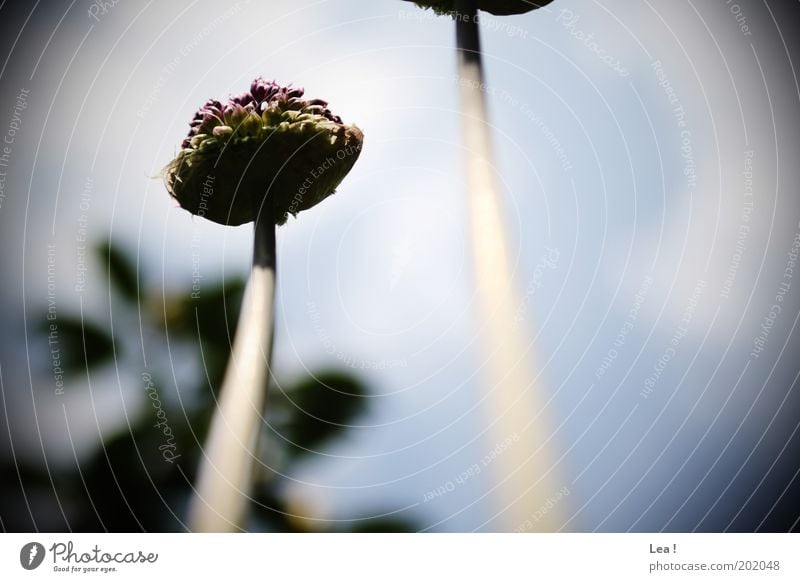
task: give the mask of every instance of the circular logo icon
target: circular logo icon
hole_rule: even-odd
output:
[[[45,557],[45,549],[42,544],[35,542],[30,542],[23,546],[20,552],[20,562],[23,568],[27,570],[32,570],[41,565]]]

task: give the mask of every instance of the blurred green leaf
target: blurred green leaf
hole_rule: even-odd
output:
[[[90,505],[95,511],[82,511],[77,521],[72,524],[74,531],[101,531],[105,529],[118,532],[157,531],[176,531],[181,529],[178,514],[182,512],[187,485],[177,467],[165,461],[157,448],[164,439],[150,418],[143,418],[142,422],[107,440],[90,461],[82,466],[84,487],[77,497],[84,498],[83,503]]]
[[[198,386],[193,379],[187,392],[184,378],[164,386],[156,378],[172,377],[174,370],[164,371],[158,357],[152,360],[152,381],[158,394],[158,407],[149,393],[127,429],[112,436],[103,435],[103,446],[79,466],[52,473],[43,481],[43,473],[24,479],[26,490],[49,500],[44,511],[31,517],[24,507],[19,511],[0,501],[0,518],[13,528],[31,529],[33,522],[55,530],[90,531],[182,531],[205,437],[215,409],[211,398],[219,387],[228,361],[246,282],[241,277],[215,283],[203,281],[202,288],[164,295],[142,291],[141,302],[137,304],[138,277],[134,261],[111,242],[96,246],[97,257],[107,267],[110,286],[126,300],[112,303],[115,319],[126,321],[143,316],[146,329],[178,344],[174,353],[199,348],[205,370]],[[367,389],[356,377],[342,371],[330,371],[306,378],[283,390],[273,386],[269,398],[270,423],[281,436],[270,436],[272,460],[282,468],[335,439],[347,435],[353,420],[367,409]],[[127,356],[119,364],[132,375],[130,390],[142,390],[145,385],[139,363],[131,360],[137,340],[122,333],[112,338],[107,330],[92,321],[59,314],[57,321],[43,320],[42,332],[48,340],[56,324],[62,366],[73,370],[101,364],[114,356],[112,339],[117,339],[117,350]],[[277,472],[256,485],[249,528],[277,531],[306,531],[303,519],[292,519],[282,477]],[[375,518],[329,526],[338,531],[415,531],[414,526],[401,520]],[[171,433],[165,435],[157,408],[164,409]],[[174,441],[176,458],[172,464],[165,456]],[[60,519],[44,519],[51,513]],[[10,497],[18,499],[17,489]],[[51,495],[57,489],[58,499]]]
[[[205,346],[223,350],[226,360],[230,348],[230,344],[234,336],[246,282],[240,278],[234,278],[221,284],[206,286],[201,289],[198,295],[188,300],[189,314],[191,328],[195,335],[198,331]]]
[[[125,299],[134,302],[138,302],[139,284],[139,277],[135,259],[128,256],[118,245],[108,240],[95,246],[95,251],[99,261],[107,270],[109,284],[114,289]]]
[[[14,458],[0,458],[0,502],[0,524],[3,532],[66,531],[69,525],[60,510],[58,505],[62,492],[56,492],[51,481],[55,472],[53,466],[47,466],[43,457],[26,458],[18,455]]]
[[[240,278],[232,278],[224,283],[204,284],[198,292],[189,292],[179,297],[168,298],[165,305],[159,313],[163,325],[173,340],[178,338],[196,345],[202,350],[201,359],[205,369],[203,374],[208,376],[206,388],[210,385],[214,392],[220,386],[230,352],[230,345],[234,336],[246,281]],[[210,397],[211,393],[206,389],[200,392]]]
[[[83,320],[66,315],[59,315],[57,319],[51,320],[44,320],[41,325],[41,331],[48,338],[50,350],[58,350],[58,358],[62,367],[68,372],[74,372],[84,370],[104,363],[112,357],[114,352],[112,337],[104,330],[88,319]]]
[[[275,532],[293,532],[297,531],[289,518],[290,514],[289,510],[285,507],[285,501],[281,496],[277,494],[275,487],[265,484],[261,484],[254,489],[250,506],[253,518],[258,521],[262,529]]]
[[[158,306],[156,315],[160,318],[160,324],[168,329],[171,336],[182,335],[188,340],[196,341],[199,335],[204,344],[228,351],[235,331],[245,287],[245,279],[233,278],[223,283],[205,285],[197,292],[188,292],[179,296],[168,297],[165,303]]]
[[[368,400],[366,387],[355,377],[347,373],[335,371],[329,371],[305,379],[284,391],[277,387],[271,389],[269,409],[274,407],[276,430],[292,444],[288,446],[288,455],[293,456],[301,455],[307,450],[315,450],[330,439],[343,435],[356,417],[365,412]]]
[[[210,420],[210,409],[196,408],[190,411],[170,403],[173,395],[154,375],[136,380],[134,385],[136,390],[145,390],[145,407],[130,425],[108,438],[87,463],[82,463],[82,481],[80,489],[74,494],[85,509],[79,515],[80,520],[72,524],[76,531],[102,531],[103,527],[111,531],[180,531],[184,529],[188,502],[192,491],[190,485],[194,480]]]

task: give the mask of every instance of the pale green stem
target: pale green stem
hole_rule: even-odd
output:
[[[542,387],[534,382],[532,341],[516,317],[522,299],[513,280],[507,244],[503,207],[487,114],[486,91],[480,46],[478,14],[474,0],[456,1],[456,29],[462,128],[469,195],[474,261],[482,345],[482,363],[490,392],[486,400],[490,417],[492,443],[499,444],[509,439],[516,439],[492,463],[499,482],[496,492],[498,516],[491,527],[502,532],[524,529],[548,498],[558,491],[559,485],[553,474],[549,448],[544,444],[550,434],[542,410]],[[535,521],[532,529],[552,531],[560,525],[557,508]]]
[[[211,425],[199,471],[195,494],[190,507],[189,528],[195,532],[225,532],[241,530],[250,498],[253,466],[256,460],[256,445],[262,420],[269,377],[273,329],[273,310],[276,276],[275,224],[267,214],[256,221],[255,232],[253,266],[244,296],[233,346]]]

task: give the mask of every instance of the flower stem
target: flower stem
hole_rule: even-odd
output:
[[[462,126],[472,231],[472,238],[482,351],[482,367],[489,383],[489,392],[486,397],[491,421],[488,433],[495,443],[513,442],[493,464],[500,481],[494,492],[499,502],[496,518],[487,527],[500,531],[514,531],[523,527],[558,489],[546,444],[550,437],[544,416],[542,388],[536,381],[532,359],[533,343],[520,323],[517,313],[522,301],[514,282],[507,245],[502,197],[497,178],[498,165],[494,157],[487,112],[486,93],[480,44],[478,14],[475,0],[456,0],[456,33]],[[557,511],[553,509],[537,520],[533,528],[552,532],[558,525]]]
[[[276,260],[275,225],[269,213],[261,213],[255,224],[254,250],[252,271],[244,296],[232,349],[199,471],[196,492],[190,507],[190,528],[196,532],[218,532],[237,531],[241,529],[250,495],[255,449],[263,412],[269,378],[273,328],[273,309],[276,275]]]

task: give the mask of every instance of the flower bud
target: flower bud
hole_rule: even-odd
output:
[[[477,8],[495,15],[508,15],[525,13],[549,4],[553,0],[476,0],[475,4]],[[456,17],[456,0],[406,0],[412,1],[419,6],[425,8],[430,8],[439,14],[447,14]]]
[[[286,87],[258,78],[252,84],[249,92],[229,98],[226,103],[210,99],[201,107],[190,123],[190,130],[176,157],[164,170],[165,186],[183,209],[221,224],[238,225],[255,220],[259,213],[265,213],[277,224],[285,223],[289,215],[311,208],[332,194],[353,166],[361,151],[364,135],[355,125],[348,126],[329,110],[325,101],[303,99],[304,89]]]

